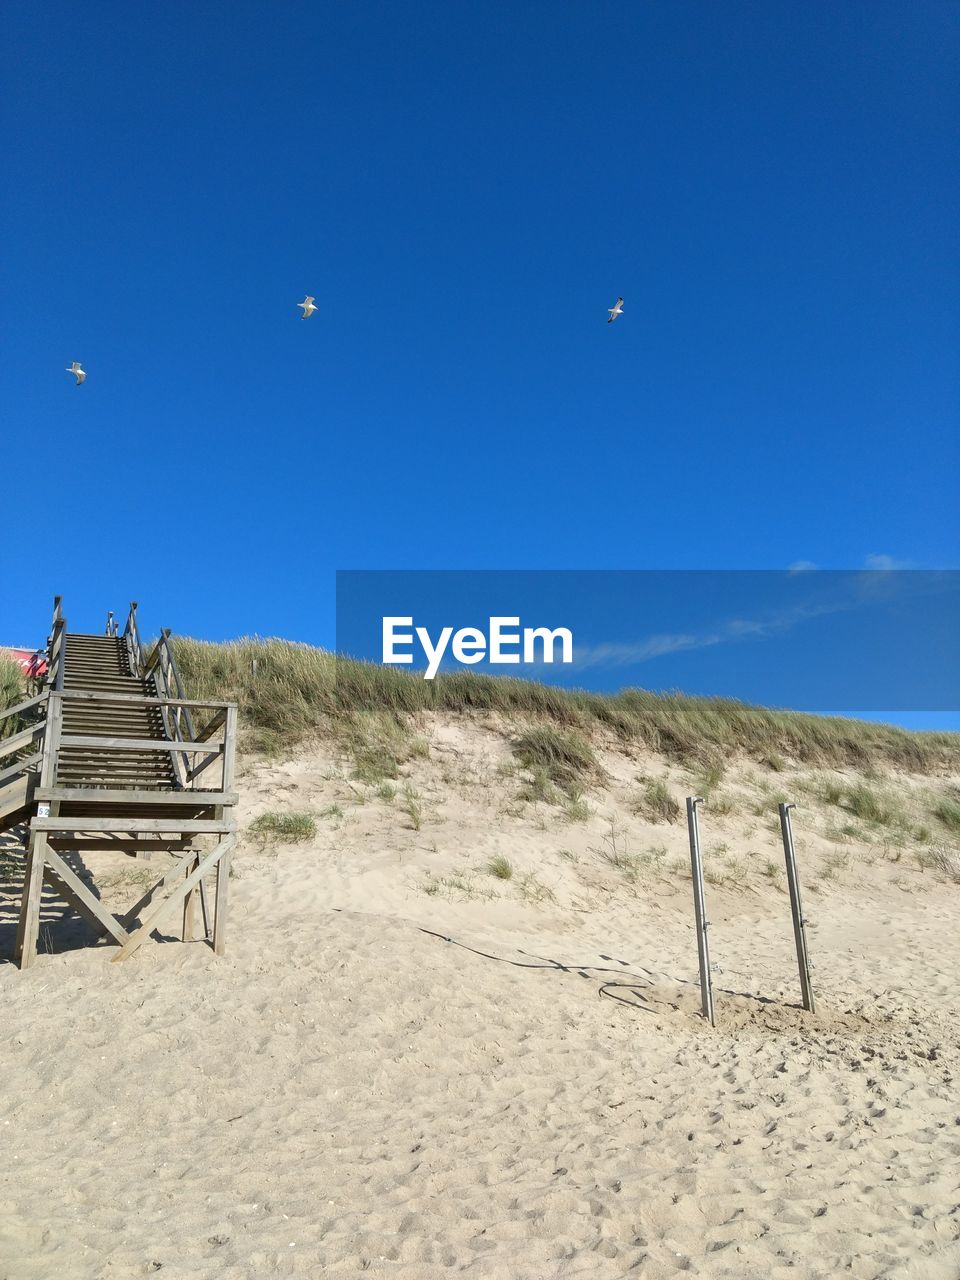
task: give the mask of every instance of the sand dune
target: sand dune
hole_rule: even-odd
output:
[[[773,831],[731,814],[704,827],[714,865],[748,864],[708,885],[718,1026],[700,1020],[688,878],[677,864],[687,846],[680,824],[648,830],[623,807],[618,789],[645,761],[604,758],[611,777],[585,822],[569,823],[544,805],[515,806],[510,780],[491,781],[506,749],[495,734],[437,724],[429,758],[409,767],[421,801],[420,823],[348,778],[342,764],[319,748],[287,763],[248,763],[243,779],[244,821],[269,808],[326,811],[313,841],[266,847],[247,837],[238,858],[229,954],[219,961],[202,945],[146,945],[129,964],[111,965],[107,946],[61,951],[70,935],[49,910],[46,954],[24,975],[3,964],[3,1160],[0,1184],[0,1278],[218,1277],[378,1275],[422,1280],[458,1274],[490,1280],[699,1276],[717,1279],[960,1277],[960,1103],[956,990],[960,973],[955,884],[857,845],[826,877],[827,842],[798,828],[820,1010],[815,1017],[800,1010],[787,896],[759,864],[778,855]],[[134,900],[144,866],[105,855],[92,869],[111,903]],[[612,818],[635,849],[653,837],[668,850],[624,873],[603,856]],[[515,875],[501,882],[485,870],[495,852],[511,858]]]

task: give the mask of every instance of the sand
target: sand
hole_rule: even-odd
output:
[[[957,885],[858,845],[826,875],[829,844],[797,824],[819,1014],[800,1010],[787,895],[758,862],[779,857],[772,829],[731,816],[703,825],[712,864],[737,868],[725,882],[708,884],[718,1026],[700,1019],[689,880],[671,860],[687,848],[682,824],[647,829],[620,802],[630,774],[652,762],[606,758],[613,775],[586,822],[568,824],[548,805],[515,805],[516,781],[494,775],[506,752],[498,735],[445,722],[434,726],[430,759],[410,765],[422,823],[348,778],[344,766],[319,747],[283,764],[248,763],[243,773],[243,822],[268,809],[328,810],[313,841],[265,848],[246,836],[236,863],[228,955],[219,960],[201,943],[146,944],[131,961],[113,966],[107,945],[75,947],[83,931],[46,910],[45,953],[26,974],[0,962],[3,1160],[0,1166],[0,1276],[4,1280],[302,1276],[481,1277],[485,1280],[700,1276],[720,1280],[960,1276],[960,1128]],[[132,901],[151,864],[92,854],[89,865],[108,902]],[[668,847],[629,876],[603,856],[611,817],[638,850],[654,836]],[[0,904],[0,957],[11,953],[12,899]],[[485,868],[494,852],[511,857],[514,877],[499,882]]]

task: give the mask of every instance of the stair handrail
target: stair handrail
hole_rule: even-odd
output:
[[[171,629],[164,627],[143,667],[143,678],[148,678],[153,674],[158,694],[163,697],[185,700],[186,695],[170,642]],[[169,738],[174,741],[195,741],[195,726],[189,706],[177,705],[162,708],[162,717]],[[193,774],[186,760],[176,756],[177,775],[181,786],[187,788]]]
[[[62,597],[55,596],[52,627],[48,643],[48,670],[39,692],[12,706],[0,710],[0,724],[31,710],[40,717],[25,725],[14,720],[12,733],[0,740],[0,761],[9,760],[10,756],[27,748],[27,753],[0,768],[0,788],[15,784],[23,776],[42,767],[51,738],[48,729],[50,719],[51,691],[63,687],[63,658],[65,646],[66,621],[62,612]],[[30,686],[37,688],[37,682],[30,680]]]
[[[48,641],[47,671],[44,686],[46,691],[62,691],[64,680],[64,662],[66,643],[67,621],[62,612],[62,596],[54,596],[54,607],[51,634]]]
[[[154,674],[159,697],[172,700],[169,706],[162,706],[162,717],[168,737],[173,741],[188,742],[206,741],[222,728],[224,732],[224,757],[232,761],[235,753],[236,723],[236,707],[227,703],[221,704],[221,708],[198,735],[190,708],[194,704],[188,698],[177,664],[170,638],[172,629],[164,628],[141,669],[144,680]],[[176,757],[178,778],[182,787],[189,790],[196,778],[222,756],[219,749],[188,767],[184,758],[182,777],[179,769],[180,757]]]
[[[131,670],[134,675],[138,677],[142,675],[142,648],[137,621],[137,616],[138,601],[131,601],[127,620],[123,636],[130,660]]]

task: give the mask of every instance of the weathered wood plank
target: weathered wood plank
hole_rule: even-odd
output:
[[[176,741],[164,739],[109,737],[64,734],[62,738],[62,747],[67,748],[97,748],[113,751],[219,752],[223,749],[222,744]]]
[[[221,751],[202,760],[186,773],[186,778],[187,784],[191,783],[202,773],[209,767],[221,758],[222,752]]]
[[[0,711],[0,721],[8,718],[16,714],[30,709],[46,699],[47,693],[43,692],[25,701],[13,706]]]
[[[56,766],[59,755],[59,741],[62,730],[62,702],[55,692],[51,691],[48,702],[48,710],[43,747],[43,758],[41,768],[41,785],[50,785],[56,779]]]
[[[26,969],[32,965],[36,957],[42,896],[44,863],[47,850],[46,838],[42,835],[31,837],[28,848],[24,886],[14,952],[14,958],[20,969]]]
[[[214,805],[231,806],[237,804],[238,796],[236,792],[194,790],[179,792],[130,789],[106,789],[75,787],[59,785],[45,788],[38,787],[34,793],[37,800],[57,800],[74,802],[87,801],[98,803],[151,804],[159,803],[182,805]],[[4,776],[0,773],[0,782]]]
[[[110,704],[121,704],[128,703],[149,706],[179,706],[223,710],[236,704],[222,701],[201,700],[162,696],[143,696],[136,694],[83,689],[64,689],[62,695],[65,699],[72,702],[79,701]]]
[[[0,740],[0,758],[3,758],[45,734],[46,721],[22,730],[8,738]],[[206,743],[203,750],[210,751],[212,746]]]
[[[163,832],[217,833],[226,834],[235,830],[235,824],[228,820],[221,821],[186,819],[171,817],[147,819],[135,816],[119,817],[52,816],[45,818],[33,818],[32,829],[39,831],[80,832],[103,832],[156,833]]]
[[[222,707],[217,713],[197,735],[196,741],[206,742],[214,735],[225,722],[229,713],[229,707]]]
[[[235,839],[231,838],[228,842],[229,846],[217,865],[216,880],[216,898],[214,918],[213,948],[216,955],[223,955],[225,950],[225,941],[228,912],[228,900],[232,852]]]
[[[224,764],[222,782],[223,790],[228,791],[233,789],[235,778],[235,759],[237,732],[237,707],[228,707],[226,714],[224,745]]]
[[[192,890],[202,877],[214,868],[225,854],[231,851],[234,843],[231,837],[219,844],[202,858],[194,869],[179,886],[173,889],[147,916],[139,928],[129,936],[127,941],[113,958],[113,962],[118,962],[126,958],[141,946],[161,919],[180,902]]]
[[[31,756],[20,759],[0,772],[0,785],[10,778],[14,778],[35,767],[42,761],[42,752],[38,752]],[[221,803],[230,803],[228,800]]]
[[[89,888],[59,855],[48,846],[46,850],[47,869],[71,889],[75,897],[85,907],[85,913],[103,928],[121,945],[128,939],[128,933],[106,909]]]
[[[158,893],[176,881],[185,877],[187,862],[186,855],[178,861],[164,873],[160,880],[145,892],[143,896],[130,908],[124,914],[124,923],[129,932],[133,932],[133,927],[142,911],[151,903]]]
[[[202,887],[202,879],[197,887],[187,892],[183,900],[182,940],[186,942],[193,939],[195,927],[197,888]],[[199,863],[199,853],[188,855],[187,875],[191,874]]]

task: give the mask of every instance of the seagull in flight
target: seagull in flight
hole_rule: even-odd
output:
[[[74,375],[76,379],[76,385],[81,385],[84,381],[86,377],[86,373],[82,368],[79,362],[74,361],[65,371]]]
[[[608,310],[609,316],[608,323],[613,323],[622,313],[624,300],[622,297],[618,297],[615,306],[609,309]]]
[[[304,301],[297,305],[303,309],[301,319],[308,319],[317,309],[315,305],[315,297],[306,294]]]

